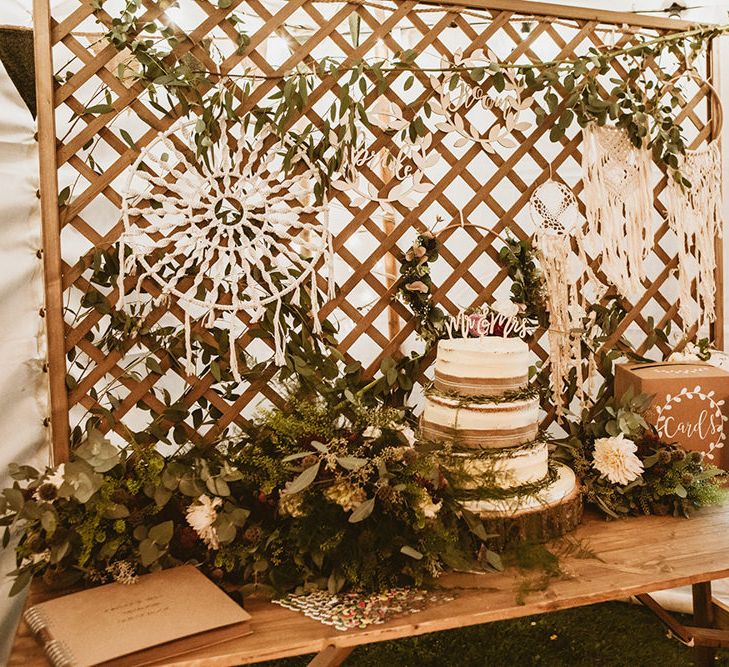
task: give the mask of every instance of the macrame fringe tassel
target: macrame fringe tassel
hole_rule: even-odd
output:
[[[652,190],[650,179],[651,156],[647,150],[635,148],[623,128],[603,127],[591,124],[584,128],[583,157],[584,203],[591,234],[599,238],[602,249],[601,267],[609,281],[622,295],[632,300],[643,291],[642,281],[646,278],[644,262],[653,245],[652,217],[653,213]]]
[[[239,369],[237,354],[237,346],[236,348],[237,337],[234,338],[232,330],[229,330],[230,359],[230,369],[234,379],[238,383],[242,381],[242,378]]]
[[[327,263],[328,281],[328,291],[327,295],[328,299],[334,299],[336,295],[336,289],[334,263],[333,235],[330,230],[329,221],[329,210],[328,206],[325,210],[326,220],[326,227],[328,231]]]
[[[577,303],[578,296],[574,280],[571,285],[567,273],[568,262],[571,250],[568,237],[561,235],[536,234],[535,241],[545,280],[548,313],[550,321],[548,335],[550,350],[550,372],[553,397],[557,420],[562,421],[564,414],[564,399],[563,388],[571,370],[575,369],[577,376],[577,397],[583,407],[585,398],[583,387],[581,348],[579,337],[571,332],[574,328],[570,312],[570,305]]]
[[[285,350],[286,346],[285,331],[281,321],[281,309],[282,305],[281,300],[278,300],[276,304],[276,311],[273,319],[274,341],[274,362],[277,366],[281,366],[285,365]]]
[[[195,371],[192,359],[191,336],[191,319],[189,313],[185,310],[184,328],[185,348],[186,352],[185,363],[185,372],[190,375]]]
[[[690,189],[685,189],[674,179],[669,179],[667,190],[667,219],[679,242],[678,267],[679,301],[679,312],[685,333],[696,324],[700,329],[716,319],[716,290],[715,273],[716,269],[715,240],[721,236],[721,207],[722,197],[721,174],[721,158],[717,143],[713,141],[706,149],[699,151],[690,151],[683,156],[680,168],[682,173],[692,184]],[[692,283],[695,278],[695,300],[692,294]]]
[[[319,298],[316,280],[316,273],[312,273],[310,289],[311,313],[313,324],[313,329],[316,334],[322,334],[322,328],[319,316]]]
[[[125,246],[123,242],[119,242],[118,256],[119,264],[119,273],[117,279],[117,289],[119,294],[117,303],[120,310],[126,312],[128,303],[127,301],[125,284],[128,271],[127,262],[125,256]]]

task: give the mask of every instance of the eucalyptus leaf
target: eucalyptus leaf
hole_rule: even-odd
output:
[[[172,496],[172,490],[164,486],[159,486],[155,488],[154,495],[154,500],[157,507],[162,508],[168,503]]]
[[[400,549],[401,553],[410,557],[416,560],[420,560],[423,558],[423,554],[415,549],[409,546],[405,545]]]
[[[316,478],[319,471],[320,462],[318,462],[306,469],[291,482],[287,486],[282,493],[289,495],[292,495],[300,492],[307,488]]]
[[[21,592],[31,583],[33,577],[32,572],[30,569],[21,571],[15,579],[9,591],[9,597],[13,597]]]
[[[230,495],[230,488],[226,481],[219,477],[209,477],[206,481],[206,485],[208,489],[212,494],[223,497],[226,497]]]
[[[139,548],[140,556],[143,567],[148,567],[156,561],[162,554],[164,552],[157,547],[153,540],[149,539],[145,539],[140,543]]]
[[[172,538],[174,531],[174,522],[170,520],[156,525],[149,529],[148,536],[154,543],[160,546],[166,546]]]
[[[337,457],[337,461],[342,467],[346,469],[355,471],[359,469],[368,463],[368,460],[363,458],[348,456],[341,456]]]
[[[130,514],[129,509],[125,505],[117,503],[113,503],[105,508],[104,513],[104,517],[110,519],[120,519],[128,517]]]
[[[57,523],[57,518],[55,512],[52,510],[48,510],[43,512],[41,516],[41,524],[46,533],[48,537],[52,536],[56,529]]]
[[[220,514],[217,518],[214,524],[219,542],[222,544],[227,544],[233,541],[236,535],[236,527],[225,514]]]
[[[23,508],[25,502],[23,494],[21,490],[16,488],[7,488],[2,491],[3,496],[6,498],[11,509],[16,512],[20,512]]]
[[[96,429],[92,428],[88,433],[86,440],[75,450],[76,455],[93,467],[96,472],[103,473],[110,470],[121,461],[121,451],[116,447]]]
[[[327,446],[324,444],[315,440],[311,442],[311,446],[320,452],[325,454],[329,451]]]
[[[289,462],[301,459],[306,457],[312,455],[311,452],[299,452],[287,456],[280,460],[283,462]]]
[[[369,517],[374,509],[375,503],[375,498],[373,497],[364,501],[353,510],[348,520],[351,523],[358,523]]]
[[[60,562],[66,555],[70,550],[70,544],[68,540],[65,540],[59,544],[54,544],[51,548],[51,552],[50,561],[52,564],[56,564]]]
[[[358,13],[353,13],[349,15],[348,20],[350,36],[352,44],[355,48],[359,46],[360,41],[361,18]]]
[[[61,497],[70,498],[72,497],[84,504],[88,502],[91,498],[102,486],[104,478],[93,469],[89,464],[82,460],[67,462],[64,468],[64,481],[58,492]]]
[[[333,595],[339,592],[343,588],[346,583],[346,578],[342,576],[335,572],[333,572],[329,577],[327,581],[327,588],[329,593]]]
[[[503,562],[500,555],[496,552],[490,549],[487,549],[485,555],[486,560],[491,567],[498,571],[503,571],[504,567]]]

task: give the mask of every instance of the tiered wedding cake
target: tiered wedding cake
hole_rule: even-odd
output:
[[[580,520],[581,500],[574,473],[567,466],[549,461],[546,443],[539,439],[539,398],[528,391],[529,348],[524,341],[515,337],[486,336],[477,338],[442,339],[438,345],[433,389],[427,395],[421,425],[421,436],[427,440],[448,443],[447,459],[459,473],[453,476],[465,508],[478,513],[495,531],[504,536],[503,544],[524,540],[546,540],[573,529]]]

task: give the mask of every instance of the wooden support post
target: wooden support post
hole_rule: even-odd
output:
[[[707,55],[708,61],[708,73],[711,82],[719,95],[719,100],[714,94],[707,97],[709,106],[708,113],[712,123],[720,112],[718,106],[729,91],[729,67],[722,65],[722,61],[729,57],[729,39],[723,36],[718,36],[712,40],[711,47]],[[727,331],[727,326],[724,302],[725,294],[723,281],[725,273],[724,263],[727,257],[727,246],[729,240],[724,233],[715,241],[716,263],[715,281],[716,285],[715,305],[716,311],[716,319],[712,327],[711,337],[716,348],[720,350],[725,350]],[[716,125],[713,123],[711,139],[720,142],[722,183],[729,173],[729,155],[725,149],[729,135],[729,128],[725,125],[721,128],[720,135],[716,135]],[[722,223],[729,219],[729,188],[725,184],[723,188],[722,217]]]
[[[729,630],[729,605],[728,605],[717,599],[713,598],[712,600],[714,619],[714,627]]]
[[[308,667],[337,667],[343,663],[346,658],[350,655],[354,648],[355,647],[338,647],[333,645],[329,645],[323,650],[315,656],[309,664]]]
[[[50,8],[48,0],[33,0],[34,47],[39,151],[39,173],[45,283],[45,307],[44,312],[47,337],[47,353],[51,411],[50,420],[53,464],[58,464],[68,460],[70,439],[68,413],[68,401],[65,382],[66,372],[64,335],[62,270],[56,151],[56,138]]]
[[[712,628],[714,620],[714,614],[711,591],[711,582],[696,583],[692,585],[693,607],[693,624],[702,628]],[[704,646],[700,645],[694,648],[695,658],[697,667],[707,667],[714,664],[716,653],[716,648]]]
[[[692,637],[685,627],[655,601],[651,595],[647,594],[639,594],[635,596],[637,600],[645,606],[663,623],[673,636],[683,643],[691,645]]]

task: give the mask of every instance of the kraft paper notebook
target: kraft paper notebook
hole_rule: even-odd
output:
[[[83,667],[101,664],[121,667],[127,665],[141,666],[241,637],[251,633],[248,621],[251,616],[193,566],[184,566],[140,576],[136,583],[129,585],[114,583],[56,598],[29,608],[24,615],[25,620],[39,640],[55,667]]]

